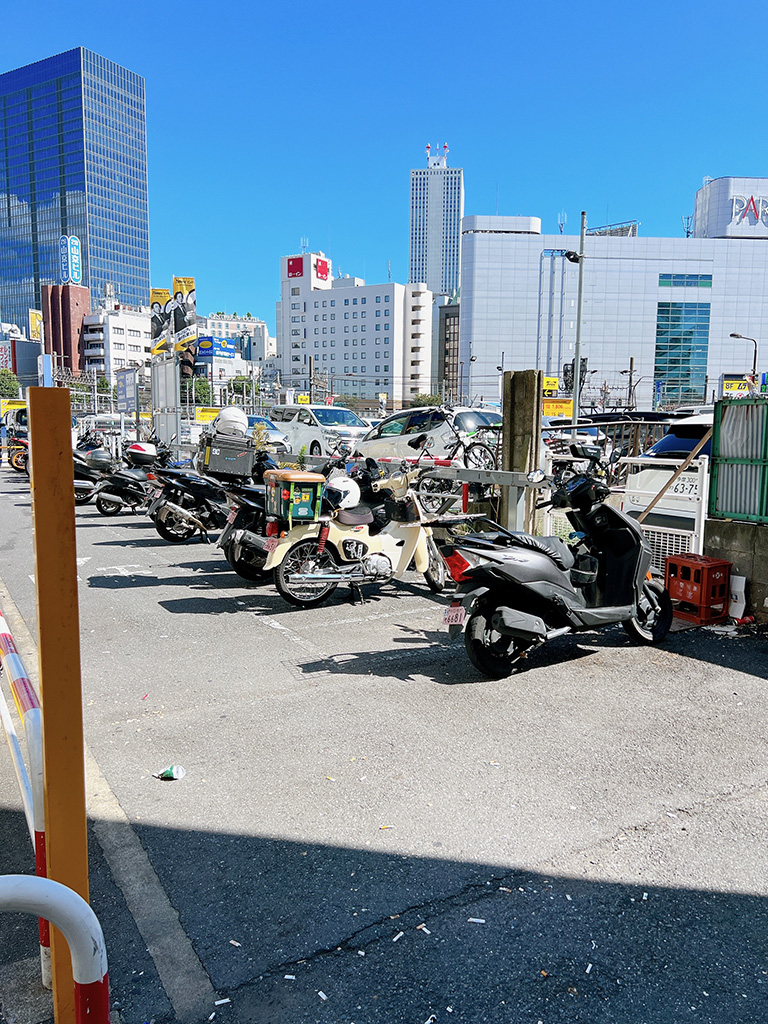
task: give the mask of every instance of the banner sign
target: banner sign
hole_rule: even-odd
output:
[[[196,293],[194,278],[182,277],[173,277],[173,299],[171,305],[171,314],[173,321],[173,330],[175,335],[174,348],[178,350],[185,348],[191,342],[196,341],[197,337]]]
[[[39,341],[43,341],[43,316],[41,310],[32,309],[28,309],[28,324],[29,332],[28,336],[30,340]]]
[[[12,342],[9,340],[0,340],[0,369],[4,369],[13,370],[13,361]]]
[[[310,404],[310,399],[308,394],[299,394],[297,397],[297,404]]]
[[[288,278],[297,278],[303,276],[303,257],[294,257],[287,260],[287,274]]]
[[[216,407],[195,407],[195,423],[211,423],[221,411],[221,409]]]
[[[150,292],[151,320],[150,319],[151,330],[152,354],[162,351],[166,344],[170,315],[169,308],[171,295],[169,289],[162,289],[152,288]]]
[[[749,394],[749,386],[744,374],[723,374],[720,379],[720,392],[723,397],[729,397],[733,398],[741,395],[745,396]]]

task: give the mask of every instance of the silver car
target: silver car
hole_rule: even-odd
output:
[[[286,455],[291,453],[291,446],[288,437],[278,429],[274,423],[267,417],[259,415],[248,415],[248,434],[253,437],[257,427],[266,430],[268,450],[275,454]]]

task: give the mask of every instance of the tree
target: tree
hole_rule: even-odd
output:
[[[412,406],[438,406],[442,404],[442,397],[438,394],[428,394],[422,393],[415,396],[412,401]]]
[[[244,375],[239,375],[229,380],[228,385],[228,389],[231,394],[239,395],[245,397],[250,395],[251,383],[251,378]]]
[[[19,398],[19,381],[15,374],[10,369],[0,369],[0,397],[7,398]]]
[[[97,389],[98,393],[103,394],[109,394],[111,389],[109,382],[105,376],[101,376],[97,378]]]

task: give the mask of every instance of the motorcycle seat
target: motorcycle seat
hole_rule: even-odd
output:
[[[338,509],[336,516],[338,524],[354,526],[371,524],[374,520],[374,515],[370,508],[366,505],[361,504],[349,509]]]
[[[147,483],[147,475],[144,470],[127,468],[120,470],[115,475],[119,478],[129,479],[132,482]]]
[[[573,554],[566,544],[557,536],[540,537],[522,533],[512,533],[510,540],[511,544],[516,545],[540,552],[550,557],[557,567],[565,571],[569,570],[574,564],[574,558]]]

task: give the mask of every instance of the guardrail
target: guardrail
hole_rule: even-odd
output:
[[[60,930],[68,944],[71,956],[74,991],[76,1024],[110,1024],[107,954],[102,930],[96,915],[86,901],[71,889],[53,880],[23,875],[0,876],[0,911],[31,913],[50,921]]]
[[[20,657],[6,620],[0,610],[0,664],[11,691],[18,715],[23,725],[27,745],[29,772],[26,766],[19,741],[4,694],[0,687],[0,718],[5,731],[21,793],[25,816],[35,856],[36,876],[45,878],[47,874],[44,805],[43,772],[42,715],[39,699]],[[42,982],[49,990],[52,986],[49,920],[41,917],[38,923]]]

